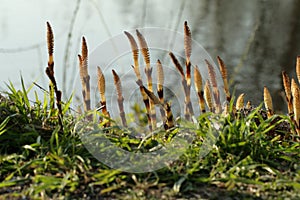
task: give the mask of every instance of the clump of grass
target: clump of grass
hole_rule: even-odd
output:
[[[219,198],[217,196],[247,198],[273,198],[280,197],[298,198],[299,182],[300,178],[299,169],[300,164],[299,143],[294,140],[295,135],[287,130],[291,128],[280,127],[285,123],[293,124],[288,116],[274,115],[269,118],[262,111],[261,107],[241,110],[233,115],[233,99],[230,104],[229,115],[222,115],[209,112],[203,114],[197,119],[198,124],[183,124],[179,129],[175,129],[171,134],[175,134],[181,130],[188,129],[196,134],[194,141],[180,159],[169,164],[166,168],[153,172],[138,174],[132,174],[110,169],[95,159],[84,147],[76,130],[76,120],[68,111],[64,115],[64,131],[60,132],[56,125],[58,124],[57,113],[50,113],[49,100],[50,96],[46,94],[44,100],[37,99],[37,103],[29,106],[25,104],[27,93],[13,89],[15,93],[11,91],[7,92],[7,97],[1,97],[0,109],[3,122],[0,138],[1,143],[0,154],[0,198],[19,198],[23,197],[34,198],[121,198],[129,199],[136,198],[158,198],[164,195],[166,199],[175,198]],[[141,140],[131,137],[130,130],[108,127],[102,130],[112,132],[106,136],[118,146],[129,151],[136,150],[147,152],[158,144],[164,142],[164,138],[148,138],[141,145]],[[214,122],[223,122],[216,143],[205,157],[199,158],[203,141],[210,133],[213,137]],[[68,104],[62,104],[63,110],[68,110]],[[247,115],[241,115],[247,111]]]
[[[144,138],[132,137],[134,129],[116,127],[105,111],[105,79],[102,73],[98,73],[99,87],[102,117],[108,120],[109,126],[100,121],[97,128],[106,133],[107,138],[123,149],[130,151],[148,152],[160,143],[170,142],[173,136],[183,131],[196,135],[190,146],[178,160],[168,163],[166,167],[154,172],[135,174],[123,172],[109,168],[94,158],[86,149],[80,139],[79,127],[85,115],[76,118],[70,110],[71,97],[67,102],[61,102],[61,111],[54,107],[55,98],[52,85],[49,92],[45,91],[44,97],[40,100],[35,94],[35,100],[31,102],[28,95],[32,88],[26,89],[22,78],[22,89],[18,90],[10,83],[8,87],[8,91],[0,95],[0,198],[7,199],[72,199],[76,198],[87,199],[109,199],[113,198],[132,199],[158,199],[195,198],[216,199],[222,197],[246,198],[250,199],[257,198],[285,198],[296,199],[300,197],[298,192],[300,188],[300,156],[298,106],[299,91],[297,83],[292,79],[291,83],[284,72],[284,82],[289,111],[289,115],[278,115],[273,112],[270,94],[265,86],[264,91],[264,102],[266,109],[261,106],[254,107],[249,103],[244,107],[244,93],[235,100],[226,86],[227,76],[226,69],[223,61],[218,58],[224,83],[224,88],[227,101],[226,109],[221,114],[218,110],[218,96],[215,85],[213,71],[210,72],[210,80],[202,80],[201,74],[197,72],[197,66],[190,72],[184,73],[183,69],[175,56],[171,58],[182,77],[182,86],[188,87],[189,78],[188,74],[194,71],[195,85],[199,98],[199,107],[202,111],[201,115],[196,118],[196,122],[181,120],[180,126],[174,126],[174,122],[170,104],[164,100],[162,95],[156,96],[140,79],[137,44],[132,39],[130,34],[126,34],[130,41],[132,48],[134,60],[134,69],[146,109],[140,107],[136,104],[133,116],[140,116],[146,113],[145,118],[141,117],[154,130],[158,132],[157,136]],[[165,130],[153,128],[151,119],[150,100],[155,105],[160,105],[165,113]],[[83,99],[85,104],[85,111],[89,110],[88,90],[85,84],[89,84],[88,73],[82,73]],[[122,101],[121,85],[116,72],[113,71],[118,92],[119,105]],[[84,47],[79,62],[81,67],[87,67],[87,54]],[[189,58],[192,49],[186,47],[186,65],[192,65]],[[199,157],[203,151],[203,145],[212,150],[205,156]],[[186,116],[191,115],[186,97]],[[211,138],[216,144],[204,143],[207,137]],[[184,24],[186,35],[189,35],[186,23]],[[185,41],[187,47],[189,46],[189,37]],[[53,48],[50,43],[49,53]],[[120,114],[124,115],[120,106]],[[49,61],[54,58],[49,55]],[[206,101],[206,108],[202,105]]]

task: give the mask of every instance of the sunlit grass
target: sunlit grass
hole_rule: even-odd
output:
[[[8,91],[0,95],[0,198],[4,198],[58,199],[89,198],[94,199],[98,197],[108,198],[141,199],[204,198],[234,197],[241,198],[251,198],[260,197],[264,198],[287,197],[295,199],[299,198],[300,182],[300,148],[299,137],[293,132],[294,128],[289,116],[277,115],[267,118],[260,106],[251,110],[245,115],[246,111],[228,115],[209,113],[203,114],[197,120],[197,124],[182,121],[171,131],[158,130],[155,135],[144,140],[130,136],[136,130],[128,128],[124,129],[113,125],[106,128],[100,128],[108,133],[107,137],[118,146],[126,150],[146,152],[157,145],[170,142],[174,136],[182,130],[188,130],[195,135],[193,142],[179,159],[169,164],[164,168],[153,172],[137,174],[132,174],[111,169],[94,158],[85,148],[76,129],[80,119],[76,117],[70,110],[71,99],[62,105],[63,113],[63,129],[59,129],[57,109],[51,109],[50,104],[55,101],[54,97],[45,93],[44,97],[40,100],[36,94],[32,102],[28,97],[33,87],[25,88],[22,79],[22,90],[17,90],[12,84],[8,84]],[[217,131],[218,135],[211,147],[211,151],[205,157],[199,157],[200,150],[206,137],[211,133]],[[142,110],[135,105],[132,113],[128,115],[129,119],[137,117],[146,124],[146,119],[141,117]],[[219,130],[214,128],[221,125]]]

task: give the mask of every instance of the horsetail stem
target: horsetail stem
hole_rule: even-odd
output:
[[[82,40],[81,55],[78,55],[79,61],[79,68],[80,76],[82,87],[82,92],[84,103],[84,109],[85,111],[89,111],[91,109],[90,100],[90,77],[88,73],[88,52],[87,43],[85,37],[82,37]]]
[[[205,113],[205,103],[204,96],[203,98],[204,93],[202,85],[202,77],[200,73],[200,71],[199,71],[197,66],[195,66],[194,69],[194,82],[196,91],[198,96],[199,102],[199,107],[201,112],[204,113]]]
[[[216,75],[215,71],[213,67],[208,60],[205,60],[206,64],[208,68],[208,72],[211,84],[212,84],[213,93],[215,105],[215,111],[216,113],[220,113],[221,111],[220,94],[218,88],[217,82]]]
[[[218,56],[217,57],[219,68],[221,72],[222,77],[224,86],[224,89],[226,96],[227,101],[230,102],[231,100],[231,96],[229,90],[228,81],[227,72],[227,68],[223,60]]]
[[[148,90],[149,90],[152,92],[153,92],[152,79],[152,68],[150,64],[150,60],[149,49],[146,41],[143,35],[137,30],[136,31],[136,32],[143,57],[146,65],[145,69],[145,73],[147,78],[147,82]],[[151,125],[154,130],[156,127],[156,113],[154,104],[151,99],[149,100],[150,106],[150,115]]]
[[[54,74],[54,61],[53,57],[54,47],[54,37],[53,33],[52,28],[49,22],[47,22],[47,37],[48,57],[48,65],[45,71],[50,81],[49,87],[50,93],[50,95],[54,92],[56,96],[56,103],[58,111],[58,122],[60,126],[60,129],[63,130],[63,116],[61,104],[63,103],[61,102],[62,96],[62,92],[59,90],[58,89],[56,81]],[[50,107],[54,108],[54,102]],[[52,89],[53,86],[53,91]]]
[[[273,107],[272,98],[269,91],[265,85],[264,90],[264,99],[265,109],[266,107],[268,117],[271,117],[274,113]]]
[[[156,66],[157,68],[157,92],[159,99],[162,104],[164,104],[164,92],[163,88],[164,84],[164,73],[162,65],[159,59],[158,58]],[[163,108],[160,108],[160,111],[162,119],[164,119],[165,115],[165,112]]]
[[[106,100],[105,91],[106,87],[105,78],[103,73],[100,67],[98,65],[97,70],[98,88],[98,89],[100,96],[100,104],[102,107],[102,109],[101,109],[104,116],[109,119],[105,119],[102,120],[105,127],[111,126],[109,121],[110,115],[107,109]]]
[[[117,94],[117,98],[120,114],[121,119],[122,121],[122,125],[125,127],[127,127],[127,122],[125,116],[124,107],[123,103],[124,99],[122,93],[122,88],[121,81],[118,75],[115,71],[116,70],[112,70],[112,71],[114,78],[114,83],[116,88]]]
[[[285,95],[288,107],[288,112],[291,117],[293,114],[293,107],[291,91],[291,85],[289,76],[287,75],[285,71],[282,71],[283,84],[285,92]]]

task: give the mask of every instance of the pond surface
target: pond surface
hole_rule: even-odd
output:
[[[47,0],[41,1],[29,0],[25,1],[17,0],[2,0],[0,8],[0,59],[1,63],[0,84],[0,90],[7,90],[5,85],[9,80],[18,88],[21,74],[28,86],[34,81],[47,89],[48,80],[44,72],[47,62],[46,39],[46,20],[51,23],[55,36],[55,67],[58,84],[68,97],[74,89],[74,77],[76,77],[78,68],[77,55],[80,51],[80,40],[83,35],[87,38],[89,49],[92,50],[113,36],[120,34],[125,30],[130,30],[142,27],[160,27],[183,32],[183,24],[186,19],[191,29],[193,38],[203,46],[215,61],[217,55],[221,56],[227,65],[229,72],[230,82],[237,95],[243,92],[247,93],[244,99],[252,101],[256,105],[262,101],[263,86],[267,86],[271,90],[274,101],[275,110],[284,110],[284,103],[280,95],[282,90],[280,73],[284,69],[293,77],[296,55],[300,54],[300,1],[294,0],[282,1],[278,0],[268,1],[259,0],[247,1],[229,0],[225,1],[209,0],[163,0],[112,0],[108,1],[102,0],[76,0]]]

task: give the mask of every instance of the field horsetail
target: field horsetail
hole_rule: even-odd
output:
[[[169,51],[169,60],[181,79],[181,85],[184,97],[184,102],[179,102],[184,104],[184,116],[185,120],[195,122],[196,117],[193,106],[191,89],[195,88],[195,97],[199,101],[193,105],[198,105],[197,110],[202,114],[209,112],[222,115],[243,116],[250,110],[255,109],[248,100],[245,106],[244,100],[246,96],[244,93],[240,94],[235,102],[230,93],[228,81],[227,69],[223,61],[219,56],[217,59],[220,71],[222,84],[219,84],[215,69],[210,61],[204,60],[208,74],[207,78],[202,74],[203,66],[199,66],[198,63],[192,63],[191,57],[192,53],[192,33],[186,21],[184,24],[184,38],[183,42],[185,58],[184,59],[185,63],[183,66],[173,51]],[[135,82],[137,85],[146,111],[145,116],[150,131],[154,131],[159,128],[162,123],[165,130],[169,130],[177,126],[172,110],[172,105],[165,96],[164,85],[165,81],[165,69],[161,60],[157,59],[155,65],[151,66],[150,59],[150,51],[146,39],[140,31],[136,30],[136,40],[133,34],[125,31],[124,33],[128,40],[131,48],[133,63],[129,63],[127,67],[132,67],[136,78]],[[288,129],[300,136],[300,91],[299,87],[300,79],[300,56],[297,56],[296,71],[298,81],[290,77],[283,71],[282,73],[283,83],[289,116],[293,124]],[[88,69],[88,48],[86,39],[82,37],[81,53],[78,57],[79,65],[79,71],[82,89],[82,96],[84,108],[86,112],[91,110],[90,86],[94,84],[90,82],[90,77]],[[47,22],[48,65],[46,69],[46,73],[50,80],[50,92],[56,95],[60,124],[62,127],[61,93],[57,86],[54,75],[54,64],[53,57],[54,37],[50,23]],[[105,127],[113,126],[114,122],[106,105],[106,82],[105,75],[100,66],[93,66],[97,75],[98,84],[97,85],[100,96],[100,110],[103,114],[100,123]],[[130,113],[125,113],[123,90],[122,85],[122,81],[116,68],[112,72],[116,93],[119,114],[123,127],[129,127],[129,122],[125,116]],[[263,118],[278,121],[277,117],[274,111],[271,94],[265,85],[262,93],[265,109],[260,112]],[[141,70],[142,65],[139,60],[140,52],[144,61],[144,71]],[[159,118],[156,112],[156,106],[159,107]],[[221,99],[221,93],[225,94],[225,100]],[[153,77],[153,69],[155,69],[156,79]],[[146,82],[142,80],[144,74],[146,78]],[[153,80],[158,81],[153,84]],[[226,101],[226,105],[222,101]]]
[[[53,57],[54,47],[54,35],[52,29],[52,28],[49,22],[47,22],[47,36],[48,56],[48,65],[45,72],[50,80],[49,91],[50,89],[50,95],[52,96],[56,95],[56,103],[58,111],[58,120],[60,127],[61,131],[63,129],[63,125],[62,118],[63,117],[61,103],[62,103],[61,98],[62,100],[62,93],[58,88],[56,80],[54,74],[54,61]],[[50,107],[52,111],[54,108],[54,102],[50,102]],[[55,98],[50,98],[53,99]]]

